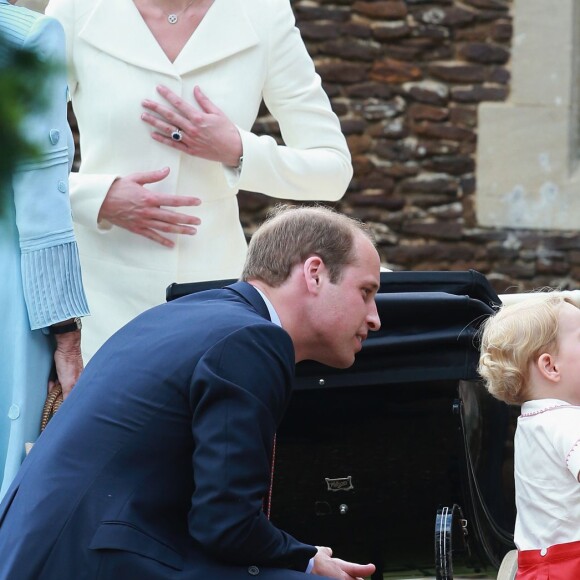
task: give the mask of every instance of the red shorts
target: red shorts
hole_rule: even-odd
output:
[[[560,544],[549,547],[543,556],[540,550],[527,550],[518,552],[518,570],[516,576],[516,580],[573,580],[580,579],[580,541],[575,542]]]

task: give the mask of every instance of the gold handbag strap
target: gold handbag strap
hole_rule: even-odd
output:
[[[63,402],[62,388],[59,382],[57,380],[56,384],[47,396],[42,413],[41,420],[41,426],[40,430],[43,431],[51,418]]]

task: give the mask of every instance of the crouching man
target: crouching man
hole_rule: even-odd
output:
[[[306,579],[308,574],[342,580],[362,578],[374,573],[374,566],[351,563],[332,557],[331,550],[305,544],[272,525],[264,511],[269,495],[274,437],[291,395],[295,363],[307,359],[340,368],[350,367],[369,332],[381,326],[374,299],[379,286],[380,259],[365,225],[324,208],[283,208],[260,227],[253,237],[241,281],[224,288],[187,296],[144,312],[111,337],[89,363],[77,385],[34,446],[0,506],[0,580],[156,579],[235,580],[256,576],[270,580]]]

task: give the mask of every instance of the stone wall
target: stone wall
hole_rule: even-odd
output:
[[[475,214],[477,189],[475,180],[478,104],[484,102],[502,102],[509,97],[511,44],[513,31],[514,0],[291,0],[299,27],[348,138],[354,164],[354,177],[346,195],[336,208],[373,224],[384,265],[397,270],[457,270],[474,268],[487,275],[499,293],[522,291],[548,286],[565,289],[580,288],[580,235],[574,231],[552,231],[480,227]],[[243,191],[240,195],[241,216],[248,238],[264,218],[273,199]],[[276,123],[264,112],[256,125],[256,132],[276,133]],[[18,0],[20,4],[42,11],[47,0]],[[547,61],[544,68],[552,70]]]
[[[345,197],[336,206],[339,210],[371,223],[378,239],[381,256],[387,268],[410,270],[457,270],[474,268],[487,275],[499,293],[522,291],[545,286],[577,289],[580,276],[580,237],[577,233],[478,227],[474,209],[477,188],[474,175],[477,141],[477,112],[479,102],[504,100],[509,96],[510,76],[509,64],[512,33],[512,0],[293,0],[298,25],[341,122],[353,156],[354,177]],[[245,192],[240,194],[243,224],[249,237],[273,201],[266,197]],[[255,127],[257,132],[276,132],[276,125],[265,110]]]

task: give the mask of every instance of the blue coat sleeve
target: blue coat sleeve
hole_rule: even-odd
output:
[[[193,411],[192,429],[194,441],[193,470],[195,487],[189,519],[190,535],[209,553],[217,559],[235,564],[253,564],[292,569],[304,572],[317,548],[302,543],[273,525],[265,516],[262,504],[270,485],[272,451],[275,432],[289,401],[294,370],[294,350],[288,334],[276,325],[265,323],[238,330],[209,351],[198,364],[193,378],[190,401]]]
[[[22,161],[15,172],[12,183],[21,255],[23,285],[31,329],[41,328],[72,317],[88,315],[89,311],[82,284],[81,269],[73,228],[68,187],[68,177],[74,146],[67,118],[67,91],[65,63],[65,37],[61,26],[55,19],[36,15],[24,38],[22,47],[35,52],[47,66],[46,80],[43,84],[43,106],[27,116],[22,125],[22,130],[27,139],[36,146],[39,155]]]

